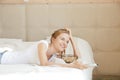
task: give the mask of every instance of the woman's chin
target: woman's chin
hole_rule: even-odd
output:
[[[66,49],[61,49],[61,53],[62,52]]]
[[[59,52],[62,52],[66,49],[59,49]]]

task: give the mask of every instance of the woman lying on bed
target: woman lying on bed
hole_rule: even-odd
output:
[[[86,69],[87,67],[87,65],[80,63],[82,62],[74,61],[73,63],[69,64],[59,63],[60,61],[55,63],[54,58],[57,58],[57,60],[59,59],[57,57],[62,56],[63,53],[64,55],[65,50],[67,47],[69,42],[71,42],[73,48],[74,56],[79,57],[80,57],[80,55],[78,51],[77,53],[76,47],[73,41],[71,31],[70,29],[59,29],[55,31],[51,36],[51,42],[49,43],[45,40],[41,40],[33,45],[24,49],[25,50],[20,50],[11,52],[7,52],[2,55],[1,58],[1,64],[38,64],[42,66],[58,65],[59,66],[66,67],[77,68],[82,69]],[[60,59],[62,57],[59,58]]]
[[[72,36],[71,31],[70,29],[60,29],[56,30],[52,35],[51,37],[51,41],[48,45],[48,43],[43,43],[45,42],[38,44],[38,51],[40,62],[41,65],[43,66],[54,65],[58,65],[63,67],[67,67],[76,68],[83,69],[87,68],[87,65],[83,64],[79,62],[75,61],[73,63],[69,64],[53,63],[55,62],[50,61],[55,54],[57,56],[55,57],[60,56],[63,54],[64,54],[65,50],[67,47],[69,42],[71,42],[73,48],[74,56],[76,57],[80,57],[80,56],[79,52],[77,52],[75,44],[74,44]]]

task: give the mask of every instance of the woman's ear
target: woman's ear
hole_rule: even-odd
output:
[[[51,37],[51,43],[56,39],[53,37]]]

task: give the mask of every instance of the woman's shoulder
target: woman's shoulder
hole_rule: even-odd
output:
[[[48,41],[46,40],[41,40],[37,42],[39,43],[43,43],[48,44]]]
[[[48,47],[48,41],[46,40],[40,40],[39,42],[38,40],[38,45],[44,44],[45,45]]]

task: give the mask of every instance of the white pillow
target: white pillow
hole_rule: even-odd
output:
[[[22,39],[12,39],[4,38],[0,38],[0,48],[6,48],[4,47],[10,48],[14,50],[18,50],[22,48],[23,44],[23,43]]]
[[[85,40],[80,38],[75,37],[73,38],[77,47],[77,49],[80,53],[81,55],[81,59],[84,63],[88,64],[95,63],[94,60],[92,48],[89,43]],[[69,44],[67,49],[66,52],[69,53],[73,53],[72,45],[70,44]]]
[[[1,47],[0,45],[0,53],[3,53],[8,51],[12,51],[16,48],[13,46],[9,46]]]
[[[0,38],[0,43],[7,42],[14,42],[15,43],[24,41],[21,39],[17,39],[5,38]]]

